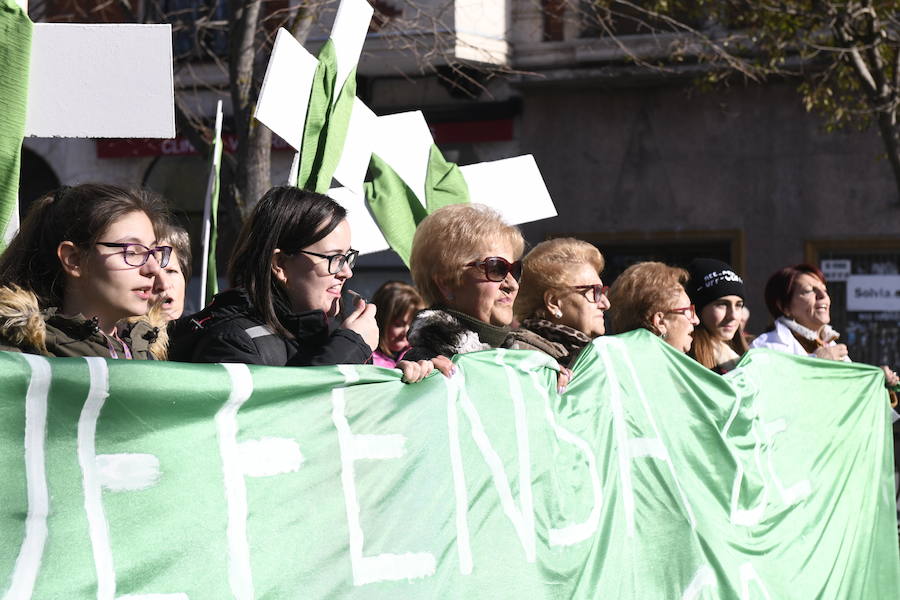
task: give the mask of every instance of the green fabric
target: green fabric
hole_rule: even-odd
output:
[[[18,200],[21,151],[25,130],[28,76],[32,30],[32,23],[25,12],[12,0],[0,0],[0,251],[5,246],[3,236],[17,206]]]
[[[218,292],[218,277],[216,257],[218,232],[217,225],[218,208],[221,180],[221,163],[223,148],[220,131],[217,131],[212,147],[212,161],[211,168],[212,186],[210,207],[209,240],[207,251],[207,265],[204,306],[209,304]]]
[[[377,155],[373,153],[370,160],[369,169],[371,180],[364,184],[365,194],[369,208],[385,239],[393,250],[398,254],[405,264],[409,266],[412,242],[416,227],[427,215],[427,211],[415,194],[389,165]]]
[[[430,150],[425,192],[426,202],[424,207],[416,194],[390,166],[376,154],[372,154],[369,167],[370,181],[365,183],[365,195],[372,214],[387,242],[408,267],[413,238],[417,226],[428,214],[446,205],[469,202],[468,185],[457,165],[446,161],[436,145],[432,145]]]
[[[317,56],[319,61],[313,82],[304,128],[298,173],[298,187],[326,194],[330,188],[332,179],[342,154],[356,92],[356,68],[352,70],[339,90],[336,80],[337,70],[335,50],[332,40],[328,39]]]
[[[403,385],[397,371],[365,366],[290,368],[67,359],[0,353],[0,592],[14,598],[113,598],[128,595],[176,594],[191,598],[617,598],[898,598],[900,570],[893,495],[891,435],[882,373],[872,367],[753,350],[730,376],[721,378],[644,331],[597,340],[579,357],[566,395],[557,396],[554,362],[538,352],[497,350],[456,356],[457,374],[449,380],[436,373],[419,384]]]
[[[433,144],[430,150],[428,170],[426,174],[426,204],[429,214],[446,205],[469,202],[468,186],[458,166],[446,160],[436,145]]]

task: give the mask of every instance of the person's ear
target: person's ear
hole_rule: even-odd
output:
[[[545,311],[547,311],[548,315],[553,316],[558,318],[562,316],[562,313],[560,304],[558,294],[555,290],[549,289],[544,292],[543,298]]]
[[[271,259],[271,267],[272,273],[276,280],[283,284],[287,283],[287,278],[284,263],[287,257],[281,250],[276,248],[273,252]]]
[[[665,322],[665,313],[661,312],[655,312],[652,317],[651,322],[655,333],[661,337],[665,337],[667,334],[667,326]]]
[[[64,272],[68,276],[78,278],[84,274],[83,256],[79,248],[72,241],[62,241],[57,248],[57,255]]]
[[[436,275],[433,277],[433,281],[436,286],[446,302],[451,302],[455,299],[455,295],[451,286],[443,279]]]

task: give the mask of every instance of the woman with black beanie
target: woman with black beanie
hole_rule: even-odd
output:
[[[713,259],[703,259],[693,260],[688,268],[690,279],[686,287],[701,324],[694,330],[693,343],[689,354],[702,364],[720,374],[731,371],[748,348],[743,334],[741,321],[745,298],[744,282],[727,263]]]

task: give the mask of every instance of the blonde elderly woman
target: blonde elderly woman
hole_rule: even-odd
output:
[[[429,308],[419,313],[411,324],[407,337],[412,347],[404,357],[408,360],[419,360],[505,346],[513,313],[513,305],[518,292],[524,241],[519,229],[504,222],[497,212],[485,206],[476,204],[457,204],[438,209],[419,224],[413,240],[410,262],[412,277],[416,286]]]
[[[610,299],[613,306],[613,324],[617,334],[640,328],[647,329],[681,352],[688,352],[691,346],[694,327],[699,321],[684,287],[689,278],[687,271],[657,262],[641,262],[628,267],[616,280],[611,288]]]
[[[604,313],[610,306],[607,290],[600,277],[605,264],[603,256],[594,245],[572,238],[557,238],[540,243],[529,252],[523,260],[523,271],[519,293],[514,306],[515,315],[521,326],[512,333],[514,349],[530,349],[545,352],[565,366],[569,366],[581,351],[592,339],[605,333]]]

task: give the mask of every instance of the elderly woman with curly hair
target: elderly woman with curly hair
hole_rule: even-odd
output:
[[[689,278],[688,272],[683,269],[669,266],[659,262],[641,262],[628,267],[616,280],[611,288],[610,299],[613,306],[613,324],[617,334],[640,328],[647,329],[681,352],[689,352],[692,342],[692,332],[699,321],[684,287]]]
[[[519,293],[514,306],[516,317],[520,322],[520,328],[512,332],[513,349],[531,349],[544,352],[568,367],[592,339],[605,333],[604,313],[611,306],[600,276],[605,264],[602,254],[592,244],[572,238],[558,238],[543,242],[534,247],[523,260],[523,271]]]
[[[443,207],[426,217],[417,228],[412,245],[410,264],[413,281],[429,308],[419,313],[411,324],[408,336],[411,348],[405,356],[406,360],[419,360],[505,346],[513,317],[513,305],[518,292],[524,241],[519,229],[504,222],[497,212],[485,206],[476,204],[458,204]]]

